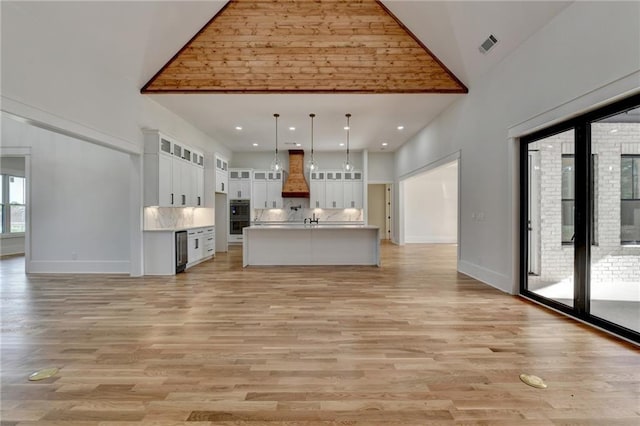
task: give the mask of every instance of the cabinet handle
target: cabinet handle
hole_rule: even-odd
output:
[[[222,182],[221,185],[221,191],[224,191],[224,182]]]
[[[351,207],[354,208],[355,206],[355,202],[353,201],[351,201]]]
[[[238,198],[242,198],[241,191],[238,191]]]
[[[201,204],[201,198],[199,195],[197,198],[197,205],[200,206]]]
[[[195,249],[198,249],[199,247],[198,248],[199,244],[199,239],[195,239]]]
[[[186,195],[183,194],[182,197],[182,205],[185,205],[186,203]]]
[[[273,208],[276,208],[276,201],[274,201],[272,202]]]
[[[174,195],[175,194],[171,193],[171,205],[175,204],[174,203]]]
[[[265,201],[264,206],[266,209],[267,207],[267,201]]]
[[[333,206],[335,209],[336,205],[336,201],[333,201]]]

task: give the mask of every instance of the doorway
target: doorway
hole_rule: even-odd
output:
[[[27,184],[27,158],[23,155],[1,155],[0,160],[0,257],[3,263],[3,269],[10,266],[13,273],[19,268],[23,273],[26,267],[25,262],[25,255],[27,251],[26,236],[28,231],[27,208],[28,191]]]
[[[403,180],[404,190],[403,198],[404,222],[404,243],[434,243],[457,244],[458,236],[458,191],[459,159],[455,159]]]
[[[367,209],[368,225],[377,226],[380,230],[380,240],[390,240],[391,232],[391,184],[369,184],[367,187],[368,192],[367,205]]]

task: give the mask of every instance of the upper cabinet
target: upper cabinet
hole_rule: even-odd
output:
[[[215,168],[216,172],[215,177],[215,192],[220,193],[228,193],[228,185],[229,179],[228,172],[228,160],[220,155],[216,154],[215,157]]]
[[[316,208],[342,209],[345,208],[363,208],[363,190],[362,171],[357,171],[345,172],[341,170],[329,170],[325,171],[319,171],[311,173],[310,178],[311,183],[310,188],[310,208]]]
[[[252,175],[252,170],[248,169],[229,169],[229,195],[231,199],[251,199]]]
[[[144,206],[172,207],[196,207],[204,205],[204,155],[181,143],[155,130],[144,131],[145,136],[144,157]]]
[[[262,209],[266,208],[270,209],[274,208],[279,209],[283,207],[282,188],[284,180],[284,172],[262,171],[254,171],[253,175],[252,196],[252,207],[258,209]]]

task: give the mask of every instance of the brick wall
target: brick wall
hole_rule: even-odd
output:
[[[595,234],[597,245],[592,246],[592,282],[606,283],[627,282],[640,282],[640,247],[624,246],[620,244],[620,173],[622,154],[640,154],[640,131],[637,123],[598,123],[592,125],[592,153],[596,155],[596,186],[595,191],[596,205],[594,215],[596,219]],[[565,280],[572,280],[573,270],[573,245],[562,245],[561,202],[562,154],[574,154],[573,130],[542,140],[530,145],[530,150],[538,150],[537,163],[539,176],[537,184],[532,190],[537,192],[533,196],[539,200],[540,227],[537,231],[540,242],[539,264],[539,277],[531,277],[529,287],[533,290],[548,284]]]

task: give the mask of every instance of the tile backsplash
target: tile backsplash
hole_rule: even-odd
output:
[[[194,208],[190,207],[182,208],[174,208],[170,207],[166,208],[158,207],[144,207],[144,230],[159,229],[170,229],[214,225],[214,211],[210,208]]]
[[[313,209],[309,208],[309,199],[295,198],[284,198],[283,209],[254,209],[250,220],[260,222],[303,222],[305,218],[310,218],[314,215],[322,222],[363,222],[363,209]]]

